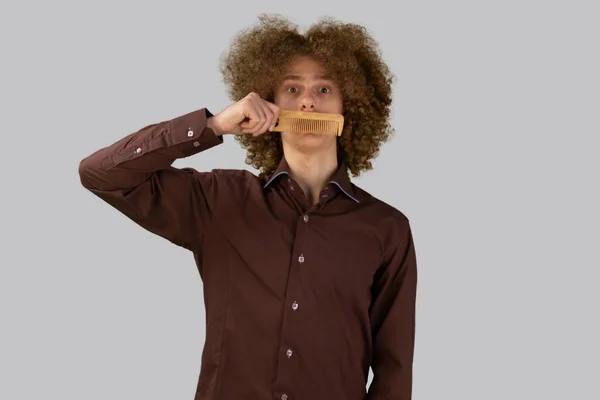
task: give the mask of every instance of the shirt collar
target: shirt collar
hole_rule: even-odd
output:
[[[329,180],[329,183],[334,185],[349,198],[358,203],[360,202],[357,197],[356,193],[350,179],[347,168],[346,162],[342,161],[336,171]],[[273,173],[265,177],[265,181],[264,188],[266,188],[279,177],[284,176],[290,176],[290,171],[289,166],[284,156],[282,157],[278,166]]]

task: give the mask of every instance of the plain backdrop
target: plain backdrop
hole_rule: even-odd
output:
[[[192,400],[205,336],[202,284],[190,253],[146,232],[79,186],[79,160],[147,124],[169,119],[206,106],[216,113],[230,104],[218,70],[219,57],[239,30],[254,24],[261,13],[282,13],[303,29],[324,15],[364,25],[380,43],[383,56],[395,75],[393,117],[396,136],[384,146],[371,171],[354,182],[405,213],[411,221],[417,253],[419,277],[413,399],[510,400],[553,399],[586,400],[600,398],[598,386],[600,276],[599,187],[600,81],[598,4],[592,1],[302,1],[113,1],[2,2],[0,13],[0,119],[2,131],[0,237],[0,398],[8,400],[50,399],[71,400]],[[230,136],[223,145],[174,164],[204,170],[214,168],[247,168],[244,152]]]

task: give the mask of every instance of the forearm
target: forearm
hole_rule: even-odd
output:
[[[119,140],[111,145],[98,150],[81,161],[79,167],[79,172],[81,183],[87,189],[107,192],[134,188],[146,180],[154,173],[168,167],[177,159],[187,157],[222,143],[222,137],[212,130],[211,114],[207,109],[203,108],[170,120],[149,125]]]

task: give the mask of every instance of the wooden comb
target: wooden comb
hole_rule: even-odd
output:
[[[272,131],[276,132],[280,132],[284,131],[288,132],[304,134],[312,133],[312,134],[335,135],[340,136],[342,132],[344,123],[344,119],[343,115],[326,113],[312,112],[306,112],[287,110],[280,110],[278,121]]]

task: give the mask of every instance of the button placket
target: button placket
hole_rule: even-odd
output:
[[[289,360],[290,363],[292,359],[295,355],[295,350],[291,347],[284,347],[280,349],[282,354],[283,360]],[[303,249],[295,247],[294,251],[298,265],[302,264],[306,261],[305,254],[301,250]],[[292,304],[287,303],[291,309],[292,313],[298,313],[299,307],[299,300],[290,299]],[[284,400],[291,400],[290,396],[285,393],[280,392],[275,397]],[[308,212],[304,212],[306,213],[300,214],[301,221],[308,223],[310,219]],[[294,182],[288,178],[289,190],[294,191]],[[297,268],[293,273],[301,273],[301,268]],[[291,319],[300,315],[289,316]],[[288,346],[294,344],[292,343],[288,343]],[[283,365],[282,368],[286,368]],[[303,228],[299,228],[300,230]]]

